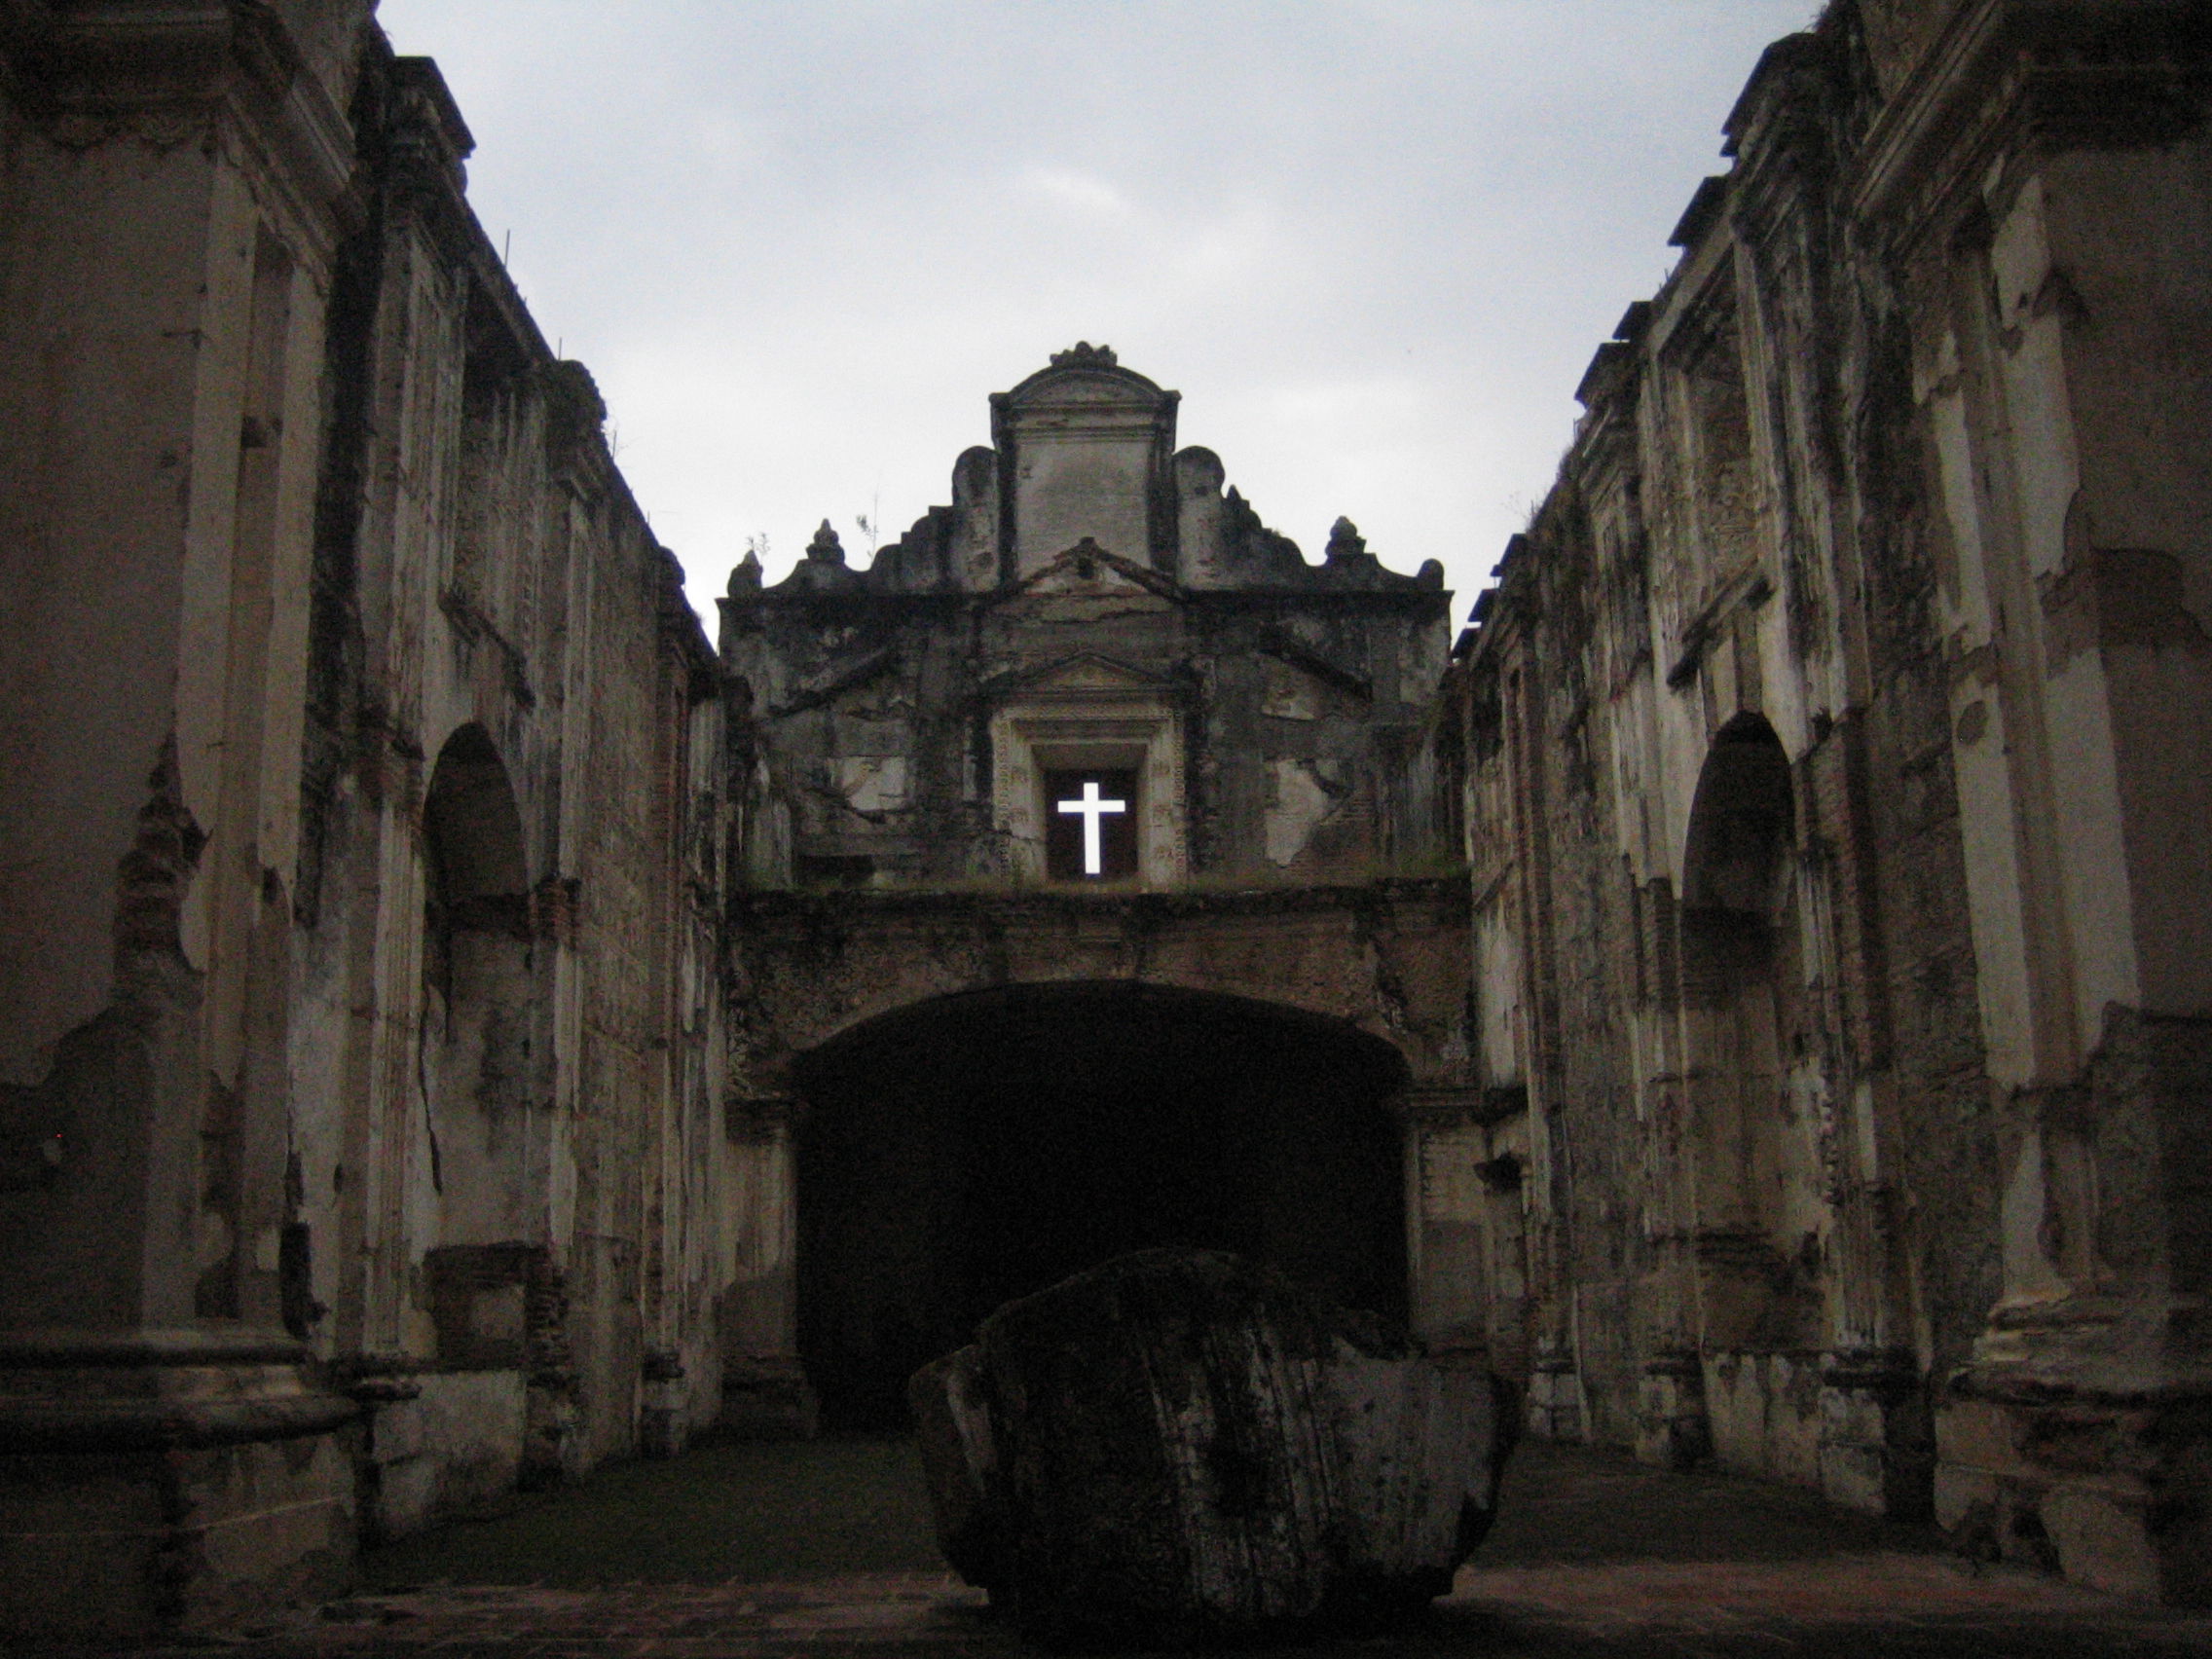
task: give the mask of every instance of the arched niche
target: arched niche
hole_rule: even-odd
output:
[[[518,1241],[530,1236],[527,1169],[530,1118],[539,1095],[533,934],[522,827],[508,772],[486,729],[472,722],[454,731],[437,757],[423,811],[426,882],[421,1079],[426,1102],[442,1248]]]
[[[1681,903],[1685,912],[1751,923],[1771,923],[1781,900],[1786,856],[1793,840],[1794,810],[1788,758],[1772,726],[1758,714],[1739,714],[1718,730],[1701,770],[1686,835]]]
[[[1699,1270],[1701,1337],[1707,1349],[1799,1350],[1818,1346],[1820,1224],[1810,1126],[1799,1123],[1788,1080],[1804,996],[1794,866],[1797,817],[1788,756],[1770,724],[1757,714],[1739,714],[1716,732],[1700,773],[1686,837],[1679,911],[1683,1043],[1687,1062],[1688,1167]]]
[[[1397,1050],[1346,1023],[1243,998],[1117,982],[1025,984],[941,997],[881,1015],[799,1056],[794,1071],[802,1107],[795,1121],[799,1351],[830,1429],[890,1429],[903,1421],[903,1381],[915,1366],[973,1339],[975,1323],[1002,1303],[1126,1251],[1174,1243],[1230,1250],[1266,1261],[1337,1300],[1401,1321],[1408,1309],[1403,1126],[1389,1108],[1407,1087],[1407,1068]]]

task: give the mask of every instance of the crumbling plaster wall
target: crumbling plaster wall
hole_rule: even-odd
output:
[[[0,464],[0,1404],[11,1451],[0,1477],[0,1626],[114,1637],[240,1614],[275,1596],[312,1594],[341,1582],[351,1547],[352,1481],[341,1430],[351,1407],[324,1390],[283,1334],[288,1094],[284,1067],[305,651],[303,594],[316,463],[322,319],[345,211],[344,119],[362,7],[329,4],[295,40],[275,13],[99,16],[44,7],[10,8],[0,45],[0,408],[11,435]],[[171,1403],[158,1429],[144,1425],[147,1393]],[[214,1547],[186,1550],[177,1515]]]
[[[1465,968],[1456,944],[1463,903],[1456,882],[1429,877],[1348,887],[1188,895],[1131,895],[1103,904],[1088,895],[739,894],[732,901],[745,925],[732,932],[732,949],[741,988],[730,1048],[733,1069],[756,1098],[770,1102],[789,1092],[792,1058],[880,1014],[943,996],[1006,985],[1069,982],[1136,982],[1268,1002],[1338,1021],[1383,1040],[1404,1056],[1415,1088],[1452,1088],[1460,1083],[1467,1051],[1463,1018]]]
[[[1388,1041],[1412,1070],[1408,1145],[1463,1104],[1469,1050],[1457,918],[1435,910],[1452,862],[1424,733],[1447,637],[1440,567],[1407,577],[1385,571],[1345,521],[1318,565],[1262,526],[1208,451],[1173,451],[1175,396],[1084,344],[992,401],[992,448],[967,451],[954,468],[952,498],[856,570],[827,523],[789,578],[764,590],[756,559],[738,566],[720,607],[733,808],[751,851],[728,897],[731,1133],[743,1270],[724,1306],[726,1421],[790,1429],[809,1411],[796,1349],[793,1063],[875,1016],[984,987],[1067,982],[1155,983],[1320,1014]],[[1070,766],[1114,767],[1133,780],[1137,872],[1094,890],[1048,875],[1046,773]],[[1473,1298],[1464,1252],[1440,1209],[1434,1238],[1417,1222],[1415,1312],[1426,1331],[1457,1330]],[[1409,1164],[1409,1198],[1428,1190]]]
[[[1206,993],[1316,1016],[1382,1040],[1403,1058],[1409,1086],[1396,1107],[1417,1149],[1427,1124],[1464,1111],[1467,1088],[1465,895],[1456,879],[1442,877],[1238,892],[1101,895],[1078,892],[733,892],[729,940],[732,987],[727,1127],[738,1158],[751,1166],[740,1220],[745,1265],[724,1310],[735,1418],[786,1425],[799,1413],[792,1149],[806,1118],[796,1062],[875,1019],[974,991],[1031,986],[1132,984]],[[1423,1263],[1415,1238],[1415,1318],[1438,1336],[1454,1336],[1461,1263],[1448,1252]],[[1409,1183],[1409,1207],[1422,1190]]]
[[[304,1127],[298,1156],[326,1352],[375,1381],[370,1459],[390,1497],[373,1524],[402,1530],[471,1491],[476,1456],[437,1441],[436,1424],[475,1424],[476,1413],[439,1403],[488,1371],[515,1376],[518,1394],[499,1466],[543,1481],[617,1455],[676,1445],[719,1406],[711,1312],[728,1249],[717,1229],[713,971],[701,964],[715,922],[698,897],[719,879],[721,755],[718,680],[670,556],[655,543],[608,458],[599,398],[580,365],[554,361],[460,194],[468,137],[429,64],[372,52],[357,113],[370,221],[347,248],[317,543],[310,809],[314,887],[294,1052],[317,1098],[345,1104]],[[471,918],[442,914],[454,853],[437,845],[423,809],[440,768],[464,741],[484,745],[521,829],[519,870],[493,925],[519,962],[489,1017],[511,1032],[496,1069],[489,1045],[460,1052],[457,974]],[[454,1491],[418,1466],[452,1462]],[[426,1075],[454,1099],[425,1100]]]
[[[1699,190],[1676,234],[1682,261],[1655,300],[1632,307],[1578,390],[1587,411],[1555,491],[1502,564],[1446,686],[1465,755],[1481,1064],[1490,1091],[1528,1090],[1490,1134],[1526,1145],[1532,1417],[1540,1429],[1629,1442],[1654,1459],[1706,1456],[1820,1485],[1847,1503],[1936,1516],[1984,1546],[2132,1592],[2201,1599],[2200,1353],[2176,1321],[2203,1194],[2195,1172],[2153,1144],[2189,1117],[2208,1000],[2198,978],[2212,866],[2203,844],[2205,470],[2174,421],[2199,421],[2207,382],[2205,37],[2185,7],[1978,4],[1837,7],[1768,53],[1728,121],[1733,171]],[[1781,824],[1772,872],[1743,901],[1741,852]],[[2171,1405],[2130,1417],[2147,1389]]]
[[[0,22],[0,401],[13,436],[0,465],[6,902],[0,908],[0,1227],[11,1268],[0,1293],[0,1533],[43,1540],[0,1552],[31,1575],[0,1595],[10,1630],[145,1633],[342,1584],[356,1533],[407,1530],[446,1507],[633,1451],[669,1450],[720,1408],[715,1299],[736,1266],[718,1199],[732,1174],[720,1126],[716,907],[727,816],[720,678],[680,582],[610,461],[589,375],[549,352],[463,199],[467,129],[426,60],[395,59],[360,5],[302,1],[277,7],[10,9]],[[108,1593],[59,1593],[44,1581],[57,1527]]]

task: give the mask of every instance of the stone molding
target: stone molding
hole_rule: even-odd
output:
[[[803,1102],[794,1094],[732,1094],[724,1101],[724,1126],[727,1137],[734,1142],[756,1144],[772,1140],[785,1131],[803,1115]]]
[[[2071,1399],[2122,1408],[2212,1399],[2212,1355],[2197,1335],[2212,1321],[2212,1298],[2157,1292],[2127,1294],[2087,1292],[2058,1299],[2022,1297],[1999,1304],[1977,1342],[1972,1361],[1951,1376],[1946,1388],[1957,1397],[2018,1405],[2046,1405]]]
[[[1046,806],[1041,792],[1046,771],[1096,766],[1124,767],[1137,772],[1138,881],[1151,888],[1179,886],[1188,872],[1183,712],[1174,689],[1079,659],[1066,682],[1037,682],[994,712],[990,723],[993,763],[993,819],[1017,880],[1045,881]]]
[[[0,1334],[0,1453],[112,1453],[211,1447],[330,1433],[359,1415],[355,1400],[321,1389],[311,1380],[309,1349],[279,1335],[207,1330],[115,1332],[42,1330]]]
[[[873,1018],[955,993],[1087,981],[1235,997],[1346,1023],[1398,1049],[1417,1088],[1457,1088],[1466,1077],[1464,955],[1448,939],[1469,916],[1463,878],[1394,877],[1347,886],[1263,887],[1217,892],[1115,889],[752,891],[730,895],[726,913],[742,981],[752,986],[735,1038],[747,1083],[725,1110],[728,1132],[740,1142],[768,1139],[782,1124],[793,1057]],[[1195,973],[1194,955],[1206,952],[1235,967]],[[924,971],[903,977],[899,961],[919,961]]]
[[[1423,1126],[1452,1124],[1469,1121],[1484,1123],[1491,1121],[1485,1114],[1489,1090],[1455,1085],[1409,1086],[1389,1102],[1394,1114],[1407,1124]]]
[[[2200,8],[2183,0],[2138,0],[2126,5],[2057,6],[2043,0],[1973,0],[1960,7],[1862,147],[1850,195],[1856,218],[1884,227],[1895,253],[1906,254],[1954,223],[1999,160],[2027,148],[2100,148],[2171,144],[2203,124],[2212,88],[2212,62]]]
[[[351,190],[354,145],[340,92],[310,65],[278,11],[272,6],[209,3],[155,6],[112,4],[23,7],[0,50],[28,109],[57,142],[83,146],[139,128],[186,125],[227,112],[250,150],[260,153],[259,180],[283,198],[313,250],[315,263],[325,266],[339,236],[356,224],[360,209]]]

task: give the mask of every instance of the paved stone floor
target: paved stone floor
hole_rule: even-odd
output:
[[[1831,1656],[1835,1659],[1933,1659],[1984,1654],[2078,1659],[2212,1653],[2212,1619],[2121,1607],[2103,1598],[2010,1572],[1977,1573],[1936,1557],[1871,1554],[1788,1564],[1643,1563],[1471,1569],[1421,1625],[1403,1634],[1303,1650],[1355,1656],[1378,1649],[1419,1655],[1578,1656]],[[830,1655],[1017,1657],[1023,1647],[980,1606],[980,1597],[940,1574],[871,1573],[805,1583],[615,1587],[595,1591],[454,1586],[354,1599],[264,1640],[239,1641],[236,1648],[258,1654],[361,1659],[500,1654],[515,1659],[611,1659],[611,1655],[828,1659]]]
[[[1836,1513],[1802,1493],[1722,1476],[1667,1476],[1607,1455],[1536,1445],[1518,1456],[1498,1530],[1426,1619],[1402,1633],[1296,1650],[1354,1659],[1376,1650],[1422,1657],[1659,1655],[1671,1659],[1804,1656],[1808,1659],[1940,1659],[1976,1654],[2044,1659],[2138,1659],[2212,1652],[2212,1615],[2142,1607],[2019,1570],[1979,1567],[1944,1553],[1931,1531]],[[766,1659],[897,1658],[1016,1659],[1023,1647],[972,1592],[939,1571],[875,1571],[707,1583],[636,1583],[584,1587],[430,1582],[365,1593],[268,1627],[140,1653],[237,1653],[260,1659],[612,1659],[616,1656]],[[595,1500],[590,1486],[562,1499],[581,1516]]]

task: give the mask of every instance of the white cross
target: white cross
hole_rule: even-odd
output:
[[[1079,815],[1083,818],[1084,849],[1084,873],[1088,876],[1102,875],[1101,823],[1103,815],[1124,813],[1128,807],[1125,801],[1101,799],[1098,783],[1093,780],[1084,783],[1084,793],[1081,799],[1063,800],[1057,803],[1057,812],[1068,815]]]

